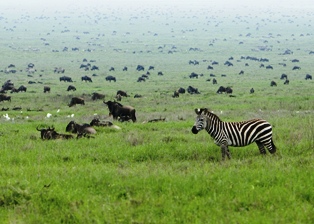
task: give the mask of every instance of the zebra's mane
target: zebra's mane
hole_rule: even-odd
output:
[[[221,121],[221,119],[215,114],[207,108],[202,108],[198,109],[195,109],[196,113],[200,115],[204,115],[209,118],[213,118],[219,121]]]

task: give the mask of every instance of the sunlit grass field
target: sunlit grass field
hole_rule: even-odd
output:
[[[0,102],[0,108],[10,108],[1,112],[0,125],[1,164],[0,175],[0,219],[2,223],[310,223],[314,222],[313,154],[314,144],[314,124],[313,117],[314,103],[313,80],[305,80],[305,74],[312,74],[313,29],[311,25],[312,14],[305,11],[284,12],[262,11],[259,15],[234,11],[194,10],[183,11],[139,8],[135,11],[103,10],[99,9],[79,10],[66,13],[57,11],[47,15],[22,13],[13,15],[2,14],[0,27],[5,35],[1,35],[0,42],[1,58],[0,69],[6,69],[9,64],[15,64],[17,74],[0,73],[0,81],[12,80],[15,86],[26,85],[28,91],[24,93],[6,93],[12,97],[12,102]],[[278,152],[274,155],[261,156],[255,144],[240,148],[230,148],[232,160],[222,161],[220,150],[205,131],[193,136],[191,131],[195,117],[194,108],[208,107],[224,121],[238,121],[256,118],[267,119],[273,126],[273,137]],[[66,125],[72,120],[81,123],[89,123],[94,117],[115,122],[122,130],[96,126],[97,133],[94,138],[84,138],[68,140],[41,140],[36,126],[54,126],[57,132],[64,133]],[[97,92],[105,94],[105,101],[113,100],[119,89],[129,92],[130,97],[122,99],[121,104],[131,105],[136,109],[137,123],[113,121],[106,106],[101,100],[93,101],[90,94]],[[201,94],[180,94],[179,98],[172,97],[174,91],[189,86],[197,87]],[[67,107],[73,95],[85,98],[85,106]],[[232,87],[234,97],[215,93],[220,85]],[[84,58],[100,69],[95,71],[83,71],[80,67]],[[149,66],[154,66],[146,82],[137,82],[138,77],[147,72]],[[29,75],[25,70],[29,63],[34,63],[37,71]],[[59,77],[65,75],[71,77],[74,83],[59,82]],[[247,56],[270,59],[266,62],[247,60]],[[291,84],[285,86],[280,74],[287,74]],[[92,84],[80,81],[85,74],[93,78]],[[55,67],[65,67],[65,74],[53,73]],[[204,74],[197,79],[189,79],[191,72]],[[117,82],[109,82],[104,79],[109,75],[117,77]],[[150,119],[165,118],[165,122],[147,123]],[[74,92],[65,91],[70,83],[78,89]],[[211,70],[206,69],[214,60],[220,63]],[[51,93],[43,93],[43,85],[51,86]],[[218,84],[213,86],[211,74],[215,74]],[[273,65],[273,69],[261,68],[260,64]],[[144,65],[145,71],[136,71],[137,65]],[[188,64],[190,60],[199,60],[199,65]],[[277,87],[270,87],[270,81],[276,81]],[[223,64],[228,60],[234,64],[229,67]],[[300,66],[301,70],[292,70],[294,65]],[[283,54],[288,48],[294,54]],[[255,94],[250,94],[250,88],[255,88]],[[141,94],[142,98],[134,98],[134,94]],[[156,75],[159,71],[164,72],[162,76]],[[129,71],[121,71],[125,65]],[[76,46],[80,51],[71,51]],[[292,59],[300,59],[296,64]],[[116,71],[108,71],[113,66]],[[19,106],[22,110],[12,110]]]

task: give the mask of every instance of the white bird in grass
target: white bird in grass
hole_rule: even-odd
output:
[[[2,116],[7,120],[10,120],[10,118],[8,114],[6,114]]]

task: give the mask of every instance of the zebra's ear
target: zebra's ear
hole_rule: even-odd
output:
[[[206,108],[204,109],[205,108],[197,108],[196,107],[195,112],[197,115],[201,115],[202,114],[204,110],[206,110]]]

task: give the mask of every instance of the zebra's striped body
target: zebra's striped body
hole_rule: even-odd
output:
[[[215,141],[215,143],[221,147],[222,157],[224,159],[226,154],[230,160],[230,154],[228,146],[232,146],[239,147],[248,145],[254,142],[257,144],[261,154],[266,154],[266,151],[264,147],[266,147],[271,154],[276,153],[276,147],[273,142],[272,137],[272,126],[267,121],[260,119],[255,119],[246,121],[238,122],[225,122],[221,121],[219,117],[209,111],[205,108],[200,109],[194,109],[197,115],[196,121],[191,131],[195,134],[204,129],[206,130]]]

